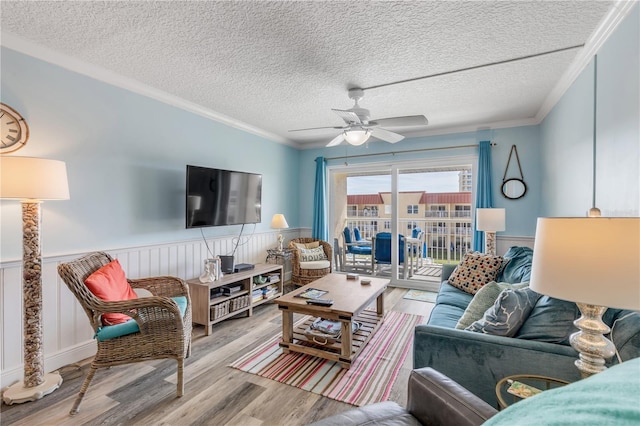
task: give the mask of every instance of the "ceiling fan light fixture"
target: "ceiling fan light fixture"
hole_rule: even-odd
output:
[[[344,131],[344,137],[347,142],[352,145],[357,146],[364,144],[368,140],[370,136],[370,130],[358,129],[360,130],[350,130]]]

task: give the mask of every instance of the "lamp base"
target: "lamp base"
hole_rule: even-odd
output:
[[[2,396],[3,402],[8,405],[19,404],[32,401],[36,401],[58,389],[63,382],[62,378],[58,372],[44,374],[44,382],[38,386],[32,387],[25,387],[23,382],[19,382],[12,385],[5,389]]]
[[[495,232],[485,231],[485,254],[489,254],[495,256],[496,254],[496,234]]]
[[[582,377],[585,378],[602,371],[606,370],[605,359],[612,357],[615,353],[615,347],[611,341],[603,335],[609,333],[610,329],[606,324],[602,322],[602,316],[607,308],[595,305],[576,303],[579,308],[582,315],[579,319],[575,320],[574,324],[580,331],[575,333],[570,336],[570,342],[572,347],[579,352],[579,360],[575,360],[575,364],[581,373]]]

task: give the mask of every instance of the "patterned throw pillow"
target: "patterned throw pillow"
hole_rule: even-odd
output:
[[[304,262],[316,261],[323,260],[327,260],[327,257],[322,247],[316,247],[318,248],[304,249],[299,249],[301,261]]]
[[[542,296],[527,287],[519,289],[506,289],[502,291],[493,306],[486,311],[482,319],[478,320],[465,329],[469,331],[501,336],[512,337],[516,335],[522,325],[527,319],[538,299]]]
[[[511,284],[507,283],[490,282],[481,288],[480,288],[467,307],[464,313],[456,325],[455,329],[464,329],[471,325],[474,322],[482,318],[484,314],[495,302],[502,291],[508,288],[514,289],[526,287],[530,284],[528,283]]]
[[[502,263],[502,257],[489,255],[477,252],[470,252],[465,254],[462,261],[456,268],[448,279],[449,284],[470,294],[475,294],[481,287],[490,282],[495,280]]]

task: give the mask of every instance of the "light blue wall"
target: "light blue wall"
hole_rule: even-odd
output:
[[[30,125],[30,137],[26,146],[12,155],[41,157],[63,160],[67,165],[71,199],[67,201],[52,201],[43,203],[43,254],[48,255],[80,252],[195,239],[200,237],[199,229],[186,230],[184,217],[185,165],[190,164],[259,173],[263,174],[262,223],[257,225],[256,231],[268,231],[272,214],[283,212],[293,228],[299,223],[297,197],[290,195],[298,193],[298,151],[294,149],[227,126],[206,118],[61,68],[2,47],[1,88],[2,101],[20,112]],[[21,258],[21,216],[19,202],[1,200],[1,257],[3,261]],[[206,236],[237,235],[241,226],[203,228]]]
[[[640,8],[637,4],[629,15],[609,38],[598,53],[597,83],[596,182],[596,205],[601,209],[603,216],[640,216],[640,67],[639,63],[640,43]],[[543,216],[584,216],[592,204],[593,174],[593,101],[594,65],[592,61],[541,124],[542,168],[541,176]]]
[[[500,235],[523,236],[534,236],[536,220],[540,211],[540,171],[539,130],[538,126],[522,127],[427,137],[402,140],[400,144],[393,145],[383,142],[375,141],[366,146],[355,147],[344,144],[337,147],[308,150],[303,151],[300,158],[300,220],[302,226],[311,227],[313,214],[314,160],[317,156],[323,156],[328,158],[378,153],[386,153],[428,148],[476,145],[481,140],[490,140],[497,143],[492,149],[494,201],[495,207],[505,207],[507,216],[506,231]],[[501,194],[502,179],[511,147],[516,144],[528,190],[526,196],[518,200],[507,200]],[[365,162],[387,162],[424,159],[431,159],[443,157],[477,155],[477,148],[460,148],[422,152],[346,159],[350,165]],[[517,177],[517,166],[513,157],[507,177]],[[343,164],[345,159],[330,160],[327,165]]]

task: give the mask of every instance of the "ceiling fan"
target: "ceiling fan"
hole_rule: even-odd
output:
[[[378,139],[391,143],[399,142],[405,137],[384,128],[389,127],[393,128],[423,126],[428,125],[428,120],[424,115],[404,116],[371,120],[369,110],[360,107],[358,103],[364,96],[364,90],[359,88],[349,89],[348,94],[349,98],[354,100],[355,104],[351,109],[345,110],[331,109],[345,121],[345,126],[338,126],[324,127],[290,130],[291,131],[302,131],[322,129],[332,129],[341,130],[340,134],[330,141],[327,147],[339,145],[344,139],[350,144],[355,146],[362,145],[372,136]]]

